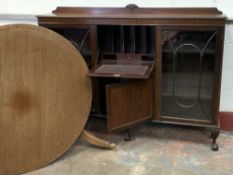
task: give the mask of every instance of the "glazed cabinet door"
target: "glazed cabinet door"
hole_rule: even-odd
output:
[[[159,119],[173,122],[178,122],[202,124],[217,124],[216,114],[218,110],[219,93],[221,61],[221,47],[220,38],[221,32],[213,29],[203,30],[199,29],[195,30],[190,29],[188,30],[162,30],[161,37],[162,46],[161,75],[161,97],[160,95],[161,105],[160,112],[161,118]]]

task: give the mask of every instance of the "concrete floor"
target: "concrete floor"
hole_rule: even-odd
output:
[[[93,122],[89,122],[87,127],[92,130],[98,135],[103,138],[113,141],[118,144],[117,152],[97,148],[86,143],[84,141],[78,140],[66,154],[56,161],[48,166],[24,175],[177,175],[233,175],[233,132],[224,132],[222,131],[217,141],[220,148],[218,152],[213,152],[210,147],[211,143],[211,139],[208,137],[209,132],[203,129],[167,125],[153,124],[145,124],[134,128],[132,131],[134,137],[132,141],[126,143],[123,139],[123,134],[106,135],[106,134],[99,132],[100,120]]]

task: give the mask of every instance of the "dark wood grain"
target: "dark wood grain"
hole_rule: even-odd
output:
[[[218,29],[217,39],[216,44],[216,49],[215,66],[214,64],[215,68],[214,77],[215,77],[214,82],[213,98],[212,110],[213,120],[214,124],[218,126],[220,125],[219,116],[220,115],[219,110],[220,97],[221,87],[222,67],[223,49],[224,31],[224,27],[222,27]]]
[[[73,24],[81,25],[96,24],[102,24],[135,25],[175,25],[180,24],[178,25],[207,26],[214,26],[219,25],[223,26],[225,17],[222,13],[215,8],[137,8],[132,11],[132,10],[124,8],[87,8],[65,7],[58,7],[52,14],[48,15],[43,15],[37,16],[39,24],[48,27],[52,25],[57,27],[62,26],[67,26]]]
[[[108,131],[110,132],[116,130],[123,129],[142,122],[151,118],[151,83],[150,79],[148,80],[141,80],[125,82],[126,83],[113,84],[109,85],[106,87],[107,99]]]
[[[156,58],[155,70],[154,73],[155,73],[154,78],[155,78],[154,83],[154,107],[153,109],[154,113],[153,117],[154,119],[158,119],[160,118],[161,102],[161,81],[162,63],[162,31],[160,27],[157,27],[156,32],[156,52],[155,50]]]
[[[76,7],[58,7],[57,9],[53,11],[54,16],[71,16],[73,15],[81,17],[89,17],[98,18],[103,17],[112,18],[116,18],[120,17],[125,18],[136,18],[134,17],[141,18],[177,18],[179,17],[184,18],[196,17],[203,18],[221,18],[223,17],[222,12],[219,11],[215,8],[136,8],[132,10],[127,8],[86,8],[80,7],[82,8]]]

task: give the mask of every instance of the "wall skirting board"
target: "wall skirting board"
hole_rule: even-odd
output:
[[[222,111],[221,113],[220,111],[220,126],[222,130],[231,131],[233,131],[233,112],[226,112]]]

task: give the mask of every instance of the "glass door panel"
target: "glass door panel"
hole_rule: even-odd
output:
[[[161,114],[162,116],[187,119],[211,121],[212,109],[213,92],[214,70],[216,36],[216,32],[202,32],[164,31],[163,34],[162,66],[162,90],[161,107],[162,105]]]

